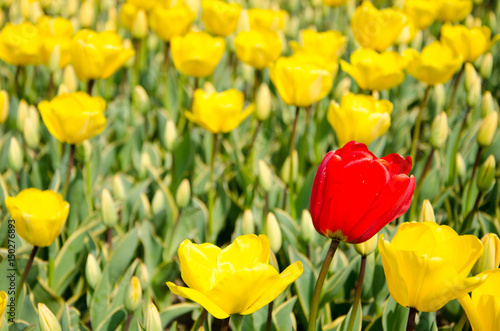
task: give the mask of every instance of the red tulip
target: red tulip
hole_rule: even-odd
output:
[[[328,153],[323,160],[316,174],[311,194],[310,208],[314,226],[319,233],[330,238],[351,243],[361,243],[371,238],[388,223],[405,213],[409,208],[415,187],[415,176],[408,176],[412,163],[411,157],[404,158],[397,154],[391,154],[382,158],[378,158],[370,152],[365,144],[351,141],[342,148]]]

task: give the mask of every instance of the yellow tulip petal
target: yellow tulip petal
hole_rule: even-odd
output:
[[[220,268],[221,264],[229,263],[233,265],[235,269],[247,268],[251,268],[257,263],[261,263],[265,264],[269,262],[270,248],[269,240],[266,236],[262,235],[257,236],[252,234],[237,237],[234,242],[220,252],[217,262]]]
[[[215,254],[221,250],[206,245],[202,247],[195,245],[187,239],[181,243],[178,250],[178,254],[181,266],[181,273],[183,281],[191,288],[196,288],[203,292],[208,291],[215,283],[217,275],[217,260]],[[204,254],[208,252],[208,256]]]
[[[482,254],[484,250],[483,246],[479,239],[475,236],[469,235],[463,235],[439,243],[434,247],[433,256],[440,257],[452,264],[460,277],[466,278],[475,263]]]
[[[406,284],[405,280],[397,263],[397,257],[395,253],[396,250],[392,244],[384,240],[384,234],[381,234],[379,238],[379,242],[378,246],[380,251],[385,275],[390,293],[394,300],[403,306],[407,306],[409,302],[409,293]]]

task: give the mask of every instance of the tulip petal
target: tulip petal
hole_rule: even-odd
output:
[[[223,264],[228,263],[232,265],[236,269],[246,268],[250,269],[257,263],[268,263],[270,254],[270,244],[269,240],[266,236],[262,235],[257,236],[252,234],[240,236],[231,244],[221,251],[217,260],[217,264],[220,268]]]
[[[465,278],[470,272],[475,263],[483,253],[484,249],[482,244],[476,236],[470,235],[463,235],[442,242],[435,246],[432,255],[440,257],[452,264],[459,275],[461,277]]]
[[[181,268],[181,275],[184,282],[190,287],[205,292],[215,285],[217,274],[217,257],[221,251],[217,246],[210,244],[196,245],[186,238],[179,247],[178,252]]]
[[[408,302],[408,289],[405,280],[397,263],[397,259],[395,253],[397,249],[393,244],[385,240],[384,239],[384,234],[380,234],[378,245],[383,265],[384,272],[387,284],[392,297],[397,302],[401,305],[406,307]]]
[[[204,294],[194,289],[178,286],[171,282],[167,282],[167,285],[172,292],[176,295],[186,298],[198,303],[203,307],[211,314],[216,318],[220,319],[224,319],[230,316],[223,310],[208,297]]]

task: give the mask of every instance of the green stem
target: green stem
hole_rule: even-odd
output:
[[[413,198],[413,202],[410,209],[409,218],[410,221],[415,220],[416,208],[417,208],[419,195],[422,185],[423,181],[431,167],[434,153],[435,149],[433,148],[429,154],[425,165],[418,181],[415,189]]]
[[[227,318],[222,320],[220,331],[227,331],[228,329],[229,324],[230,316],[228,317]]]
[[[317,280],[313,294],[311,302],[310,312],[308,326],[308,331],[316,331],[316,321],[318,313],[318,308],[321,295],[322,288],[329,269],[329,267],[340,242],[336,239],[332,239],[332,241],[324,261]]]
[[[472,327],[473,331],[483,331],[484,329],[480,318],[474,305],[471,298],[468,294],[466,294],[461,297],[458,297],[458,300],[465,312],[470,323]]]
[[[15,299],[16,305],[18,300],[20,292],[21,292],[26,279],[35,257],[39,247],[38,246],[34,246],[29,258],[28,262],[25,267],[19,283],[18,286],[17,290],[15,294]]]
[[[205,310],[204,308],[202,313],[196,321],[193,326],[191,330],[194,331],[199,330],[203,325],[205,321],[207,314],[208,313],[206,309]]]
[[[165,82],[164,101],[164,105],[165,109],[170,109],[168,102],[169,96],[169,79],[170,59],[170,43],[168,40],[164,45],[164,58],[165,78]]]
[[[253,94],[254,103],[255,101],[256,103],[256,98],[258,89],[261,79],[262,75],[262,71],[259,69],[255,69],[254,76]]]
[[[290,144],[290,149],[289,153],[290,161],[289,173],[288,184],[289,198],[289,202],[290,212],[292,216],[294,216],[293,207],[292,209],[293,203],[293,190],[294,164],[293,152],[295,148],[296,132],[296,130],[298,119],[300,108],[299,106],[296,106],[295,116],[293,124],[292,129]]]
[[[430,86],[427,86],[422,99],[420,105],[417,117],[416,119],[415,128],[412,141],[410,155],[414,164],[416,161],[416,151],[420,136],[421,124],[423,110],[425,106],[428,95],[432,86],[428,85]]]
[[[132,314],[129,313],[127,317],[126,323],[124,328],[123,331],[128,331],[131,323],[132,318]]]
[[[90,163],[88,160],[85,165],[86,175],[87,195],[89,208],[89,212],[92,213],[94,207],[93,206],[93,197],[91,181],[91,170]]]
[[[411,307],[410,310],[408,318],[406,331],[414,331],[415,329],[415,321],[416,315],[418,311],[415,308]]]
[[[67,191],[68,191],[71,173],[72,168],[74,164],[76,146],[72,143],[70,146],[70,153],[68,162],[68,166],[66,172],[65,180],[62,191],[62,195],[64,199],[66,199]]]
[[[109,251],[111,252],[112,248],[113,229],[110,227],[108,227],[107,230],[107,242]]]
[[[454,103],[455,98],[458,88],[461,78],[464,72],[465,66],[465,64],[463,64],[459,72],[456,77],[453,88],[452,94],[446,111],[448,116],[450,116],[451,109]]]
[[[216,154],[217,148],[218,137],[217,133],[213,133],[212,146],[212,151],[210,163],[209,191],[208,194],[208,210],[209,214],[207,228],[207,240],[210,240],[212,233],[212,228],[213,210],[215,197],[214,176],[214,162]]]
[[[367,256],[362,256],[361,262],[360,271],[353,304],[353,314],[349,320],[348,328],[347,329],[348,331],[352,331],[354,327],[355,318],[355,314],[357,307],[360,303],[362,290],[364,280],[366,265]]]
[[[87,83],[87,92],[91,97],[93,89],[93,88],[95,84],[95,80],[94,79],[90,79]]]
[[[266,325],[266,331],[271,331],[272,319],[272,315],[274,303],[274,301],[272,301],[268,306],[268,313]]]

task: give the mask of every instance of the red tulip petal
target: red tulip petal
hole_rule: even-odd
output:
[[[361,152],[366,153],[372,156],[372,158],[377,158],[374,154],[370,152],[365,144],[354,142],[356,141],[350,141],[342,147],[342,148],[335,151],[335,154],[343,158],[344,157],[349,154],[357,152]]]
[[[408,156],[405,158],[398,154],[393,153],[381,158],[381,159],[386,161],[389,163],[391,170],[390,170],[393,175],[404,174],[408,175],[412,166],[412,160],[410,156]]]

